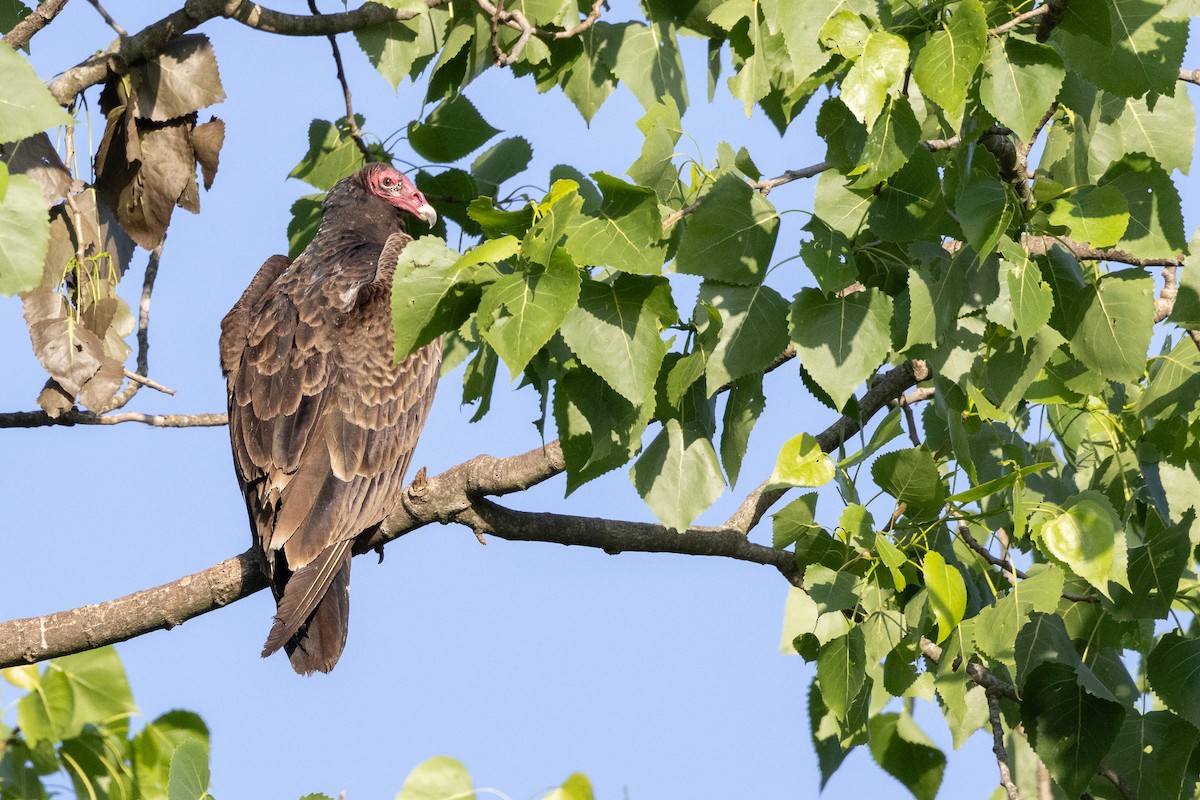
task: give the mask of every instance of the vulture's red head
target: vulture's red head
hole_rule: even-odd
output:
[[[365,167],[355,176],[369,193],[385,201],[396,208],[406,211],[423,220],[431,227],[436,223],[437,216],[436,212],[423,195],[408,177],[391,166],[380,163],[372,163]]]

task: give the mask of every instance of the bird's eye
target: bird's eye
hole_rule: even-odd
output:
[[[381,182],[382,186],[389,189],[395,185],[395,181],[389,177],[384,177]]]

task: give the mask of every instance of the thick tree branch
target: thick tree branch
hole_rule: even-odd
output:
[[[80,92],[107,79],[110,74],[122,74],[132,66],[155,57],[168,42],[212,19],[220,17],[233,20],[260,31],[287,36],[327,36],[383,23],[410,19],[417,15],[418,11],[394,9],[382,4],[368,3],[352,11],[315,16],[287,14],[272,10],[247,0],[187,0],[183,7],[130,36],[119,38],[106,49],[65,72],[48,85],[51,93],[60,104],[69,105]],[[449,0],[423,0],[428,8],[444,5]]]
[[[1093,248],[1086,244],[1065,238],[1045,235],[1028,235],[1022,237],[1022,244],[1031,255],[1044,255],[1055,245],[1062,246],[1080,260],[1093,260],[1123,263],[1141,267],[1159,267],[1182,266],[1184,257],[1182,254],[1163,258],[1138,258],[1126,252],[1115,249]]]
[[[3,37],[3,41],[15,50],[24,47],[35,34],[46,26],[53,20],[66,4],[68,0],[44,0],[27,16],[19,22]]]
[[[523,454],[501,459],[482,455],[429,479],[420,471],[406,492],[401,506],[372,533],[355,544],[358,555],[379,547],[404,534],[434,522],[455,522],[511,540],[548,542],[600,548],[608,552],[666,552],[719,556],[773,566],[795,583],[799,581],[792,554],[749,542],[744,535],[782,492],[757,489],[730,522],[717,528],[696,528],[680,534],[652,524],[516,511],[484,499],[523,491],[565,471],[565,461],[558,441]],[[0,623],[0,668],[38,661],[125,640],[157,629],[168,628],[265,588],[265,580],[258,576],[258,554],[250,549],[242,555],[180,580],[115,600],[39,617]],[[860,429],[874,413],[928,375],[922,362],[906,362],[875,379],[859,403],[859,417],[843,417],[816,437],[823,449],[830,452]],[[73,411],[66,414],[93,418],[88,423],[97,424],[95,416]]]
[[[130,422],[142,423],[154,427],[175,428],[223,426],[227,424],[227,415],[223,413],[184,415],[160,415],[131,412],[110,413],[102,415],[74,408],[57,417],[52,417],[43,411],[13,412],[0,413],[0,428],[31,428],[55,426],[96,425],[112,425]]]

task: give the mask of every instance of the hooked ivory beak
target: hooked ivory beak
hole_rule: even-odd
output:
[[[416,210],[416,215],[426,222],[428,226],[433,227],[436,223],[438,217],[437,213],[433,207],[426,202]]]

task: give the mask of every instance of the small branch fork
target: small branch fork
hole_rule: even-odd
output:
[[[491,499],[527,489],[565,471],[565,462],[560,444],[556,441],[521,455],[501,459],[481,455],[430,479],[421,470],[405,493],[404,503],[373,532],[356,543],[355,554],[372,551],[409,532],[435,522],[459,522],[476,532],[514,541],[539,541],[598,548],[608,552],[666,552],[724,557],[773,567],[796,586],[800,584],[800,574],[792,553],[748,541],[746,534],[784,492],[758,486],[724,524],[713,527],[695,527],[681,533],[660,525],[566,515],[529,512],[505,508]],[[44,616],[0,623],[0,668],[38,661],[122,641],[158,629],[168,628],[261,590],[267,585],[258,567],[257,553],[253,549],[203,571],[167,584],[110,601]],[[922,362],[905,362],[877,378],[861,399],[859,417],[843,417],[815,437],[825,451],[832,451],[861,428],[875,413],[929,375]]]
[[[590,29],[600,17],[605,0],[594,0],[591,9],[585,18],[572,28],[559,31],[549,31],[534,26],[520,10],[505,10],[503,0],[498,0],[494,3],[489,0],[476,0],[479,7],[491,17],[492,32],[491,44],[496,57],[495,66],[510,66],[517,61],[533,35],[543,39],[558,40],[575,37]],[[520,35],[510,52],[505,53],[498,41],[498,32],[501,25],[517,30]]]
[[[15,50],[24,47],[34,35],[49,24],[65,6],[68,0],[44,0],[31,13],[19,22],[3,37],[3,41]]]

